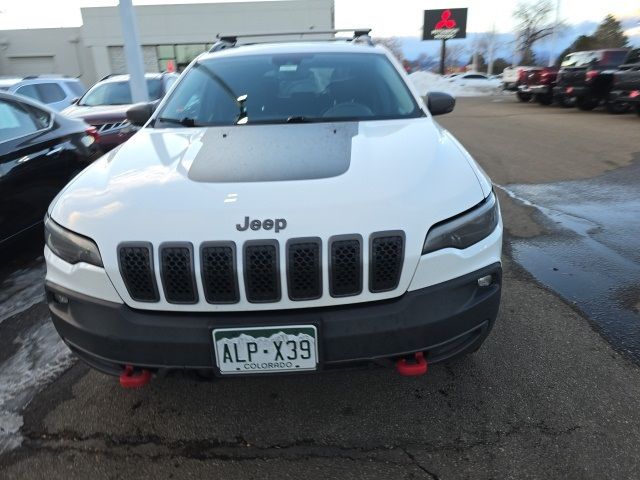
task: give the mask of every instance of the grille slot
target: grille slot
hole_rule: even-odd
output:
[[[340,297],[356,295],[362,293],[362,238],[358,235],[351,235],[347,236],[333,237],[330,243],[330,292],[332,297]]]
[[[372,293],[382,292],[395,289],[398,285],[402,269],[404,257],[404,236],[402,232],[380,232],[372,235],[371,239],[370,250],[369,288]]]
[[[123,279],[128,292],[133,300],[141,302],[156,302],[160,300],[153,270],[153,252],[151,244],[142,242],[130,242],[122,244],[118,247],[118,258],[121,275]]]
[[[194,274],[193,261],[193,249],[190,243],[183,242],[179,243],[165,243],[160,246],[160,255],[161,275],[164,293],[166,299],[169,303],[182,304],[188,304],[197,303],[198,297]]]
[[[201,250],[201,269],[204,291],[207,302],[214,304],[222,304],[237,303],[239,300],[238,285],[236,269],[236,261],[235,244],[232,242],[209,242],[202,245]]]
[[[319,238],[291,239],[287,244],[287,276],[288,294],[290,299],[296,301],[317,299],[321,297],[322,293],[321,247],[321,242]]]
[[[250,241],[245,243],[244,248],[244,275],[246,295],[248,301],[254,303],[277,302],[281,297],[279,272],[278,241]]]

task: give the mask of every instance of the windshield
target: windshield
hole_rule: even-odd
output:
[[[423,115],[403,80],[388,59],[383,54],[349,53],[301,53],[297,54],[252,55],[204,60],[193,66],[179,83],[156,120],[156,125],[165,126],[179,124],[190,126],[231,125],[241,123],[268,123],[409,118]]]
[[[117,81],[119,82],[109,81],[111,82],[98,83],[87,92],[81,99],[78,104],[82,106],[119,105],[133,104],[131,93],[130,86],[128,81]],[[150,101],[158,100],[162,95],[162,86],[161,79],[146,79]]]

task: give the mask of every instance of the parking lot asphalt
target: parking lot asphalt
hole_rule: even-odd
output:
[[[453,114],[442,117],[441,123],[453,132],[497,183],[506,228],[503,304],[494,330],[479,353],[451,364],[433,366],[425,377],[403,378],[391,371],[377,368],[312,375],[237,379],[205,383],[188,374],[154,380],[145,390],[123,391],[114,379],[92,371],[77,362],[36,396],[23,414],[22,446],[0,456],[1,478],[287,478],[390,478],[594,478],[631,479],[640,476],[640,369],[632,357],[602,336],[597,323],[583,313],[582,304],[569,301],[514,260],[514,247],[543,238],[564,238],[535,202],[510,197],[509,192],[523,193],[510,186],[592,180],[620,168],[632,168],[639,155],[638,134],[640,119],[632,115],[617,116],[519,104],[509,96],[460,99]],[[0,323],[0,330],[27,328],[44,315],[41,301]]]

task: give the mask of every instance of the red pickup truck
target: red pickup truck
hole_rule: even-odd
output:
[[[555,101],[564,106],[568,107],[573,105],[573,101],[565,96],[558,97],[554,97],[553,87],[555,86],[558,72],[558,68],[554,67],[535,67],[523,72],[519,82],[518,98],[522,101],[528,101],[532,99],[536,102],[542,105],[550,105]]]

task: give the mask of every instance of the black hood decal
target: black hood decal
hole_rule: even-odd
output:
[[[358,132],[358,122],[338,122],[332,123],[257,125],[209,128],[202,137],[202,146],[190,167],[188,175],[191,180],[201,182],[259,182],[320,179],[341,175],[349,169],[352,139]]]

